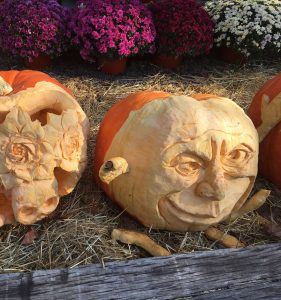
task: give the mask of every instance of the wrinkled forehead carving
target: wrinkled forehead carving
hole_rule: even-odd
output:
[[[179,141],[182,139],[192,139],[204,134],[209,130],[215,130],[235,136],[245,133],[245,131],[251,135],[255,135],[254,127],[242,109],[230,100],[225,98],[219,99],[213,99],[201,101],[196,100],[191,97],[183,96],[174,96],[162,101],[154,101],[154,102],[144,106],[140,111],[132,113],[131,117],[140,119],[142,126],[149,127],[154,130],[170,132],[174,136],[178,136]]]
[[[244,111],[229,99],[213,99],[202,101],[198,101],[192,98],[188,97],[179,97],[174,100],[177,101],[181,101],[185,109],[185,118],[187,124],[196,124],[197,129],[195,137],[205,133],[208,130],[212,129],[224,132],[229,134],[236,135],[241,134],[244,130],[245,121],[248,123],[248,120],[245,120],[245,116]]]

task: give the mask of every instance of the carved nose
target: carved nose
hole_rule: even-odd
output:
[[[18,222],[28,225],[40,220],[45,217],[49,214],[53,212],[56,208],[59,202],[59,197],[53,197],[48,199],[38,207],[34,206],[30,206],[26,205],[21,207],[16,211],[15,216]]]
[[[199,196],[203,198],[209,198],[215,201],[221,200],[225,198],[225,194],[224,190],[222,186],[218,186],[216,187],[205,181],[198,184],[196,188],[195,193]]]
[[[30,224],[42,219],[43,218],[47,215],[51,213],[55,210],[57,206],[59,201],[59,197],[53,197],[48,199],[38,207],[23,206],[19,208],[16,212],[16,218],[20,223],[25,224]]]
[[[36,222],[40,220],[44,217],[49,214],[56,209],[59,201],[58,190],[58,186],[56,180],[50,179],[52,180],[45,180],[33,181],[32,184],[28,182],[12,188],[9,192],[10,197],[12,201],[12,207],[15,218],[17,221],[23,224],[31,224]]]
[[[215,201],[222,200],[225,198],[225,184],[226,184],[225,180],[224,171],[221,165],[220,161],[219,156],[215,156],[213,160],[210,163],[206,170],[204,179],[197,186],[195,192],[197,195],[203,198],[208,198]]]
[[[21,207],[17,212],[16,216],[15,216],[18,222],[19,222],[26,225],[33,223],[35,220],[36,222],[37,213],[37,209],[36,207],[32,207],[24,206],[25,207]]]

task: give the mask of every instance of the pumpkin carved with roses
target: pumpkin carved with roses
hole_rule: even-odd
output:
[[[196,230],[202,230],[231,216],[236,216],[245,206],[249,207],[248,196],[253,186],[257,172],[258,150],[258,136],[255,128],[250,119],[239,106],[229,99],[212,95],[176,96],[161,92],[144,91],[130,96],[114,105],[106,115],[100,127],[97,139],[94,163],[94,170],[96,180],[109,197],[115,201],[126,211],[147,226],[153,228],[179,231]]]
[[[45,217],[53,211],[58,205],[60,196],[70,193],[74,188],[81,175],[86,163],[86,139],[89,128],[88,120],[85,114],[70,92],[56,80],[41,72],[25,70],[26,71],[0,71],[0,183],[1,187],[0,206],[0,226],[18,221],[23,224],[31,224]]]

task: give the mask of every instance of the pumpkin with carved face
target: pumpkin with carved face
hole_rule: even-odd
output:
[[[118,203],[121,207],[148,227],[178,231],[191,231],[202,230],[227,218],[233,213],[237,213],[244,205],[253,186],[257,172],[258,150],[258,138],[256,130],[251,121],[240,107],[229,99],[211,95],[177,96],[161,92],[153,92],[145,91],[130,96],[114,105],[106,115],[101,125],[97,140],[94,166],[96,179],[109,197]]]
[[[47,216],[58,206],[59,197],[69,193],[73,190],[86,164],[86,139],[89,125],[86,115],[68,90],[56,80],[41,72],[25,70],[26,71],[0,71],[0,226],[18,221],[23,224],[31,224]]]

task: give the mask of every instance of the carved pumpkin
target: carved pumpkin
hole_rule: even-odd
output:
[[[153,228],[184,231],[189,230],[202,230],[212,224],[218,223],[233,213],[237,213],[243,206],[252,188],[257,172],[258,148],[258,137],[254,126],[242,109],[229,99],[211,95],[175,96],[161,92],[151,92],[147,91],[132,95],[114,105],[109,111],[102,122],[97,139],[94,164],[95,178],[107,195],[146,226]]]
[[[249,108],[248,113],[258,131],[260,143],[259,166],[259,170],[260,174],[267,178],[281,188],[281,177],[280,173],[281,167],[281,121],[281,74],[268,81],[256,94]]]
[[[24,224],[31,224],[43,218],[52,212],[57,207],[60,197],[71,192],[79,179],[86,163],[86,138],[89,126],[87,117],[79,105],[68,90],[56,80],[41,72],[25,70],[26,71],[0,71],[0,186],[1,190],[0,199],[0,226],[17,221]]]

